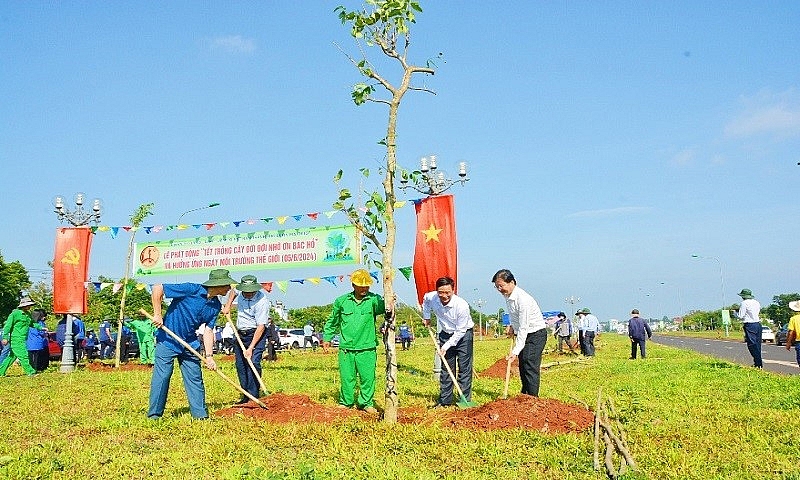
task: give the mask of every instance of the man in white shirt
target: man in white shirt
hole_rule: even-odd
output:
[[[540,383],[540,370],[542,355],[547,339],[546,324],[540,308],[533,297],[516,285],[515,276],[508,269],[502,269],[495,273],[492,279],[496,289],[506,298],[510,324],[507,330],[507,334],[516,334],[516,341],[506,360],[513,362],[514,358],[519,358],[519,368],[522,385],[521,393],[530,395],[538,396]]]
[[[423,321],[426,327],[430,326],[431,313],[435,314],[440,330],[438,337],[440,349],[452,371],[456,376],[459,386],[467,401],[471,401],[471,393],[473,362],[473,331],[474,323],[470,314],[470,308],[466,300],[454,294],[454,280],[449,277],[440,277],[436,283],[436,291],[426,293],[423,298],[422,308]],[[442,369],[440,376],[440,393],[439,400],[436,406],[448,406],[455,403],[453,394],[454,386],[449,374],[446,369]]]
[[[754,367],[759,368],[763,368],[763,364],[761,351],[762,337],[762,328],[759,315],[761,307],[760,303],[755,299],[750,289],[742,289],[739,295],[743,300],[737,313],[738,318],[742,320],[746,345],[754,361]]]
[[[265,332],[269,319],[270,303],[256,277],[252,275],[247,275],[242,277],[241,281],[232,292],[239,292],[236,297],[237,309],[236,328],[245,350],[236,342],[234,343],[235,363],[238,377],[241,387],[255,398],[260,398],[260,383],[253,370],[248,364],[247,359],[251,361],[259,377],[262,371],[261,362],[265,346],[266,337]],[[228,313],[233,302],[233,296],[231,294],[223,312]],[[249,401],[248,397],[242,396],[238,403],[245,403]]]
[[[584,308],[580,310],[584,332],[583,354],[586,356],[595,356],[595,347],[594,343],[596,336],[599,336],[599,331],[600,327],[598,318],[592,314],[589,308]]]

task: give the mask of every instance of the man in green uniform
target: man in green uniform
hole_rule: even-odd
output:
[[[30,363],[26,344],[29,328],[34,327],[40,329],[42,328],[34,325],[32,319],[27,313],[34,304],[30,297],[27,296],[22,298],[18,307],[12,311],[5,323],[2,341],[3,346],[10,343],[10,353],[0,365],[0,376],[5,376],[10,365],[18,358],[25,374],[29,376],[33,376],[37,373]]]
[[[323,347],[327,350],[334,335],[339,333],[340,339],[338,353],[338,361],[340,377],[340,389],[339,404],[343,407],[350,408],[354,406],[369,413],[378,413],[374,406],[375,378],[377,355],[376,317],[383,315],[391,319],[392,309],[387,310],[383,298],[379,295],[368,291],[374,280],[366,270],[360,269],[352,273],[351,280],[353,291],[337,298],[334,302],[332,312],[324,326],[323,337]],[[357,375],[359,379],[359,394],[356,401],[355,392]]]
[[[126,319],[124,323],[136,333],[139,346],[140,356],[140,363],[145,364],[154,365],[155,338],[154,337],[155,327],[152,322],[147,319]]]

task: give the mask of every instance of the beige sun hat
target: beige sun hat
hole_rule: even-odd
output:
[[[796,312],[800,312],[800,300],[797,300],[789,302],[788,307],[792,310]]]

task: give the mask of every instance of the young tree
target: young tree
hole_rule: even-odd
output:
[[[133,288],[133,285],[129,285],[129,278],[131,269],[133,252],[135,247],[135,235],[145,218],[151,215],[154,207],[154,203],[140,204],[130,218],[131,223],[130,236],[126,260],[125,275],[122,283],[123,285],[119,311],[117,331],[117,338],[115,356],[115,367],[119,368],[120,362],[122,331],[125,307],[127,293],[129,288]]]
[[[31,282],[27,271],[23,265],[17,260],[6,264],[0,252],[0,315],[2,319],[0,322],[4,322],[6,318],[19,304],[21,292],[31,286]]]
[[[408,62],[408,52],[411,42],[410,25],[415,23],[416,14],[422,11],[418,2],[411,0],[365,0],[366,8],[351,11],[340,5],[335,10],[342,22],[351,26],[351,34],[360,45],[362,40],[368,47],[377,47],[383,56],[400,68],[400,79],[395,84],[374,68],[374,63],[367,59],[365,49],[360,49],[362,57],[358,60],[348,55],[349,59],[367,81],[355,84],[351,96],[358,106],[370,101],[388,106],[388,119],[385,138],[379,142],[385,149],[386,164],[381,169],[383,176],[383,191],[365,192],[367,199],[363,206],[354,204],[349,189],[340,189],[338,201],[334,203],[334,208],[345,211],[350,221],[357,229],[377,250],[381,260],[375,260],[367,250],[365,260],[380,267],[383,281],[383,293],[388,305],[395,297],[393,283],[393,255],[396,237],[395,210],[396,138],[397,115],[404,95],[411,90],[434,93],[426,88],[412,86],[412,78],[415,74],[432,75],[434,71],[429,64],[425,66],[418,66]],[[383,339],[386,349],[386,383],[384,420],[389,423],[397,423],[398,396],[396,386],[396,373],[395,326],[394,319],[389,319],[383,327]],[[377,87],[382,88],[389,98],[379,98],[374,96]],[[338,183],[343,175],[341,169],[333,180]],[[369,170],[362,167],[361,172],[364,177],[369,177]]]

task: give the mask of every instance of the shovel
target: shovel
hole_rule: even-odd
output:
[[[477,406],[476,403],[468,401],[460,387],[455,376],[439,346],[438,342],[432,328],[429,325],[428,330],[437,352],[453,383],[455,389],[459,395],[460,399],[456,404],[459,408],[467,408]]]
[[[246,361],[250,367],[259,384],[262,391],[266,396],[267,390],[263,382],[263,380],[259,374],[251,358],[245,356]],[[233,327],[234,334],[236,338],[242,352],[244,357],[245,348],[242,341],[237,328]],[[226,317],[229,322],[233,325],[230,314],[227,314]]]
[[[509,359],[507,362],[503,394],[502,398],[507,400],[508,396],[508,391],[512,364],[513,360]],[[512,342],[511,347],[509,351],[509,357],[513,349],[514,344],[515,340],[515,336],[512,336]]]
[[[248,392],[218,369],[215,370],[215,372],[228,383],[237,389],[241,393],[261,407],[267,409],[266,405],[258,399],[254,397]],[[164,331],[171,337],[197,357],[201,362],[205,362],[205,358],[190,345],[164,325],[158,327]],[[152,315],[144,309],[139,309],[140,312],[152,321],[153,319]]]

